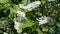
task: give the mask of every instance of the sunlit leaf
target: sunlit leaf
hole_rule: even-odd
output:
[[[31,22],[31,21],[27,19],[23,21],[23,24],[21,28],[23,28],[24,30],[24,28],[33,26],[35,23]]]
[[[6,4],[5,3],[10,2],[7,0],[0,0],[0,3]]]
[[[22,0],[22,3],[26,5],[27,4],[27,0]]]

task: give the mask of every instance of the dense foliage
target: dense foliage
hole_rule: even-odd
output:
[[[60,34],[60,0],[0,0],[0,34]],[[37,2],[36,3],[36,1],[37,1]],[[31,4],[32,4],[32,5],[31,6]]]

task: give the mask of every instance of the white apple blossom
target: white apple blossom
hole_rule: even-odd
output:
[[[19,21],[26,19],[25,18],[25,13],[20,11],[17,11],[17,18],[15,18]]]
[[[22,32],[22,29],[17,29],[17,32],[20,33]]]
[[[17,11],[17,16],[21,17],[25,17],[25,13],[20,11]]]
[[[40,1],[36,1],[34,2],[36,5],[40,5],[42,3]]]
[[[47,1],[52,1],[52,2],[56,0],[49,0]]]
[[[28,33],[23,33],[26,34]]]
[[[4,34],[9,34],[5,32],[4,32]]]
[[[23,8],[24,5],[23,4],[19,4],[19,7],[22,8]]]
[[[26,9],[29,11],[31,11],[36,8],[40,5],[40,2],[38,1],[36,1],[27,5],[28,8]],[[37,4],[37,2],[38,2],[38,3]]]
[[[27,9],[26,5],[25,7],[24,4],[19,4],[19,6],[20,8]]]
[[[42,17],[38,18],[40,19],[36,18],[39,22],[39,25],[47,23],[49,19],[49,17],[43,16]]]
[[[23,32],[22,31],[21,27],[20,29],[21,25],[23,25],[23,23],[21,22],[25,17],[25,13],[20,11],[15,12],[17,13],[17,17],[13,19],[14,23],[14,27],[17,31],[19,33]]]
[[[28,6],[21,5],[23,4],[19,4],[19,7],[25,9],[29,11],[31,11],[39,6],[41,3],[40,1],[37,1],[33,2],[27,5]]]
[[[60,4],[57,5],[60,6]]]
[[[21,25],[22,25],[24,24],[16,21],[14,21],[14,27],[17,31],[19,33],[23,32],[22,31],[21,27],[20,29]]]

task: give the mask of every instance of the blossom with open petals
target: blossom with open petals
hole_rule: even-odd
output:
[[[39,25],[47,23],[49,19],[49,17],[43,16],[42,17],[38,18],[40,19],[36,18],[39,22]]]

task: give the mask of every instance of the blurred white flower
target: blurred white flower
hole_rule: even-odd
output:
[[[26,34],[28,33],[23,33]]]
[[[47,1],[52,1],[52,2],[56,0],[49,0]]]
[[[25,18],[25,13],[20,11],[16,11],[17,17],[13,19],[14,23],[14,27],[17,31],[19,33],[23,32],[22,31],[21,27],[20,29],[21,25],[22,25],[24,24],[20,21],[23,21],[21,20]]]
[[[17,31],[19,33],[23,32],[22,31],[22,29],[20,29],[21,25],[22,25],[24,24],[16,21],[14,21],[14,25],[15,23],[14,27]]]
[[[25,17],[25,13],[20,11],[17,11],[17,16],[21,17]]]
[[[60,6],[60,4],[57,5]]]
[[[19,7],[22,8],[23,8],[24,5],[23,4],[19,4]]]
[[[40,5],[42,3],[40,1],[36,1],[34,2],[36,5]]]
[[[41,3],[40,1],[37,1],[33,2],[27,5],[28,8],[26,9],[29,11],[30,11],[38,7]],[[29,10],[29,9],[30,9],[31,10]]]
[[[19,4],[19,6],[20,8],[27,9],[26,5],[25,7],[24,4]]]
[[[31,11],[39,6],[41,3],[40,1],[37,1],[33,2],[29,4],[26,6],[19,4],[19,7],[25,9],[29,11]]]
[[[4,34],[9,34],[5,32],[4,32]]]
[[[20,21],[25,19],[25,13],[20,11],[17,11],[17,16],[16,20]]]
[[[22,32],[22,29],[17,29],[17,32],[20,33]]]
[[[13,19],[14,23],[14,27],[17,31],[19,33],[23,32],[22,31],[21,27],[20,29],[21,25],[22,25],[24,24],[20,21],[23,21],[21,20],[25,18],[25,13],[20,11],[15,12],[17,13],[17,17]]]
[[[31,8],[26,9],[29,11],[30,11],[33,9]]]
[[[40,19],[36,18],[39,22],[39,25],[47,23],[49,19],[49,17],[43,16],[42,17],[38,18]]]

